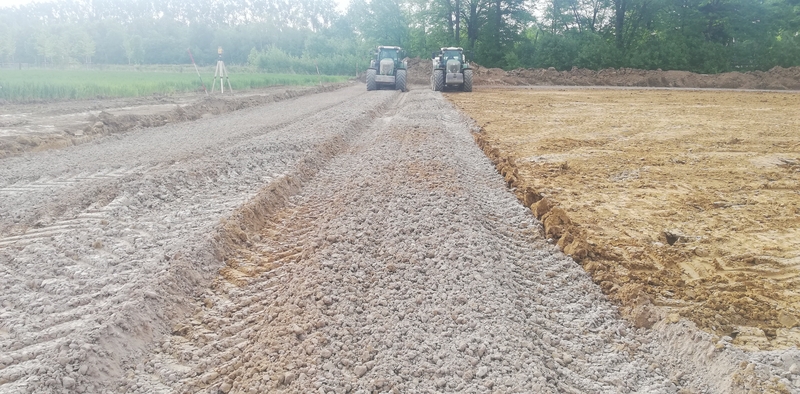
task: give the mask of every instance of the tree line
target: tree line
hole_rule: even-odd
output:
[[[366,63],[369,50],[376,45],[402,45],[410,56],[425,58],[441,46],[463,46],[475,62],[488,67],[516,68],[525,67],[568,69],[575,67],[594,69],[626,67],[652,69],[686,70],[705,73],[756,70],[800,65],[800,0],[352,0],[346,12],[337,12],[333,0],[63,0],[0,9],[0,62],[30,63],[44,66],[78,64],[172,64],[189,62],[187,49],[191,49],[199,64],[213,64],[217,58],[217,47],[224,47],[226,62],[253,65],[269,71],[309,73],[351,74]]]

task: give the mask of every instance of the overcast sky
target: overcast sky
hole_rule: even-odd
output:
[[[6,7],[24,4],[31,2],[32,1],[20,0],[0,0],[0,8],[4,8]]]
[[[0,8],[2,8],[19,5],[25,4],[33,2],[40,2],[55,1],[53,0],[0,0]],[[337,9],[340,13],[346,11],[346,8],[350,1],[351,0],[334,0],[337,4]]]

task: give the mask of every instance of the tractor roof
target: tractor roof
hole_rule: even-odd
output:
[[[402,50],[402,48],[397,46],[378,46],[378,49],[387,49]]]
[[[449,50],[450,51],[456,50],[459,51],[463,51],[463,48],[459,47],[444,47],[440,49],[442,50],[441,51]]]

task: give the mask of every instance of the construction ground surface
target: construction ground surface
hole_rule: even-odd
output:
[[[800,393],[800,351],[796,348],[797,190],[796,93],[599,89],[483,90],[471,94],[439,93],[419,84],[408,92],[366,91],[363,84],[352,84],[291,90],[279,88],[212,98],[173,97],[0,105],[0,393],[406,393],[429,392],[504,393]]]
[[[620,303],[640,325],[649,325],[663,318],[685,317],[747,349],[785,348],[800,345],[800,186],[799,93],[675,90],[563,89],[484,90],[471,95],[453,94],[447,96],[483,127],[478,139],[486,152],[502,167],[522,200],[527,196],[537,217],[543,220],[549,237],[581,263],[605,292]]]

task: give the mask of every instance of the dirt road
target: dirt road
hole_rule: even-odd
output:
[[[326,392],[718,392],[797,392],[797,351],[742,352],[723,339],[696,330],[691,323],[657,324],[651,329],[632,329],[579,265],[546,242],[540,224],[505,186],[505,181],[472,140],[473,125],[437,93],[426,90],[365,92],[361,85],[197,120],[102,138],[88,144],[0,159],[0,392]]]

